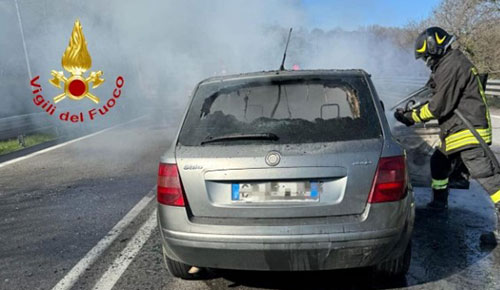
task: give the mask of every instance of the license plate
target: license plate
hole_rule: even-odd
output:
[[[322,189],[322,183],[314,181],[295,181],[291,182],[265,182],[233,183],[231,187],[231,200],[235,202],[315,202],[319,201],[320,196]]]

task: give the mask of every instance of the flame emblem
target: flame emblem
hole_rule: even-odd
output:
[[[64,53],[61,62],[63,68],[71,74],[68,79],[66,78],[63,71],[58,71],[52,70],[50,74],[54,77],[49,82],[54,86],[65,91],[52,99],[56,103],[62,100],[67,96],[74,100],[80,100],[86,97],[96,103],[99,103],[100,99],[89,92],[90,83],[92,83],[92,88],[96,88],[101,85],[104,81],[102,77],[103,71],[91,72],[88,77],[84,77],[84,73],[91,68],[92,62],[90,55],[87,49],[87,43],[83,34],[82,27],[78,19],[76,20],[74,25],[69,44]]]

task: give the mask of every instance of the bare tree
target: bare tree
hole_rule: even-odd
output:
[[[487,71],[494,71],[500,69],[500,60],[499,56],[500,50],[500,1],[496,0],[443,0],[441,4],[437,7],[428,22],[442,27],[457,37],[457,42],[460,49],[477,65],[480,70]]]

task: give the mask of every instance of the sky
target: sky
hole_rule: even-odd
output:
[[[403,26],[411,21],[419,21],[429,16],[433,9],[439,4],[440,0],[421,0],[417,1],[399,0],[318,0],[301,0],[307,18],[308,26],[320,28],[326,30],[332,29],[338,27],[348,30],[352,30],[364,26],[376,25],[385,26]]]

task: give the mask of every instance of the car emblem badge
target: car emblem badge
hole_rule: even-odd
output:
[[[275,151],[272,151],[268,153],[265,158],[265,162],[270,166],[275,166],[279,164],[281,159],[281,156],[279,152]]]

